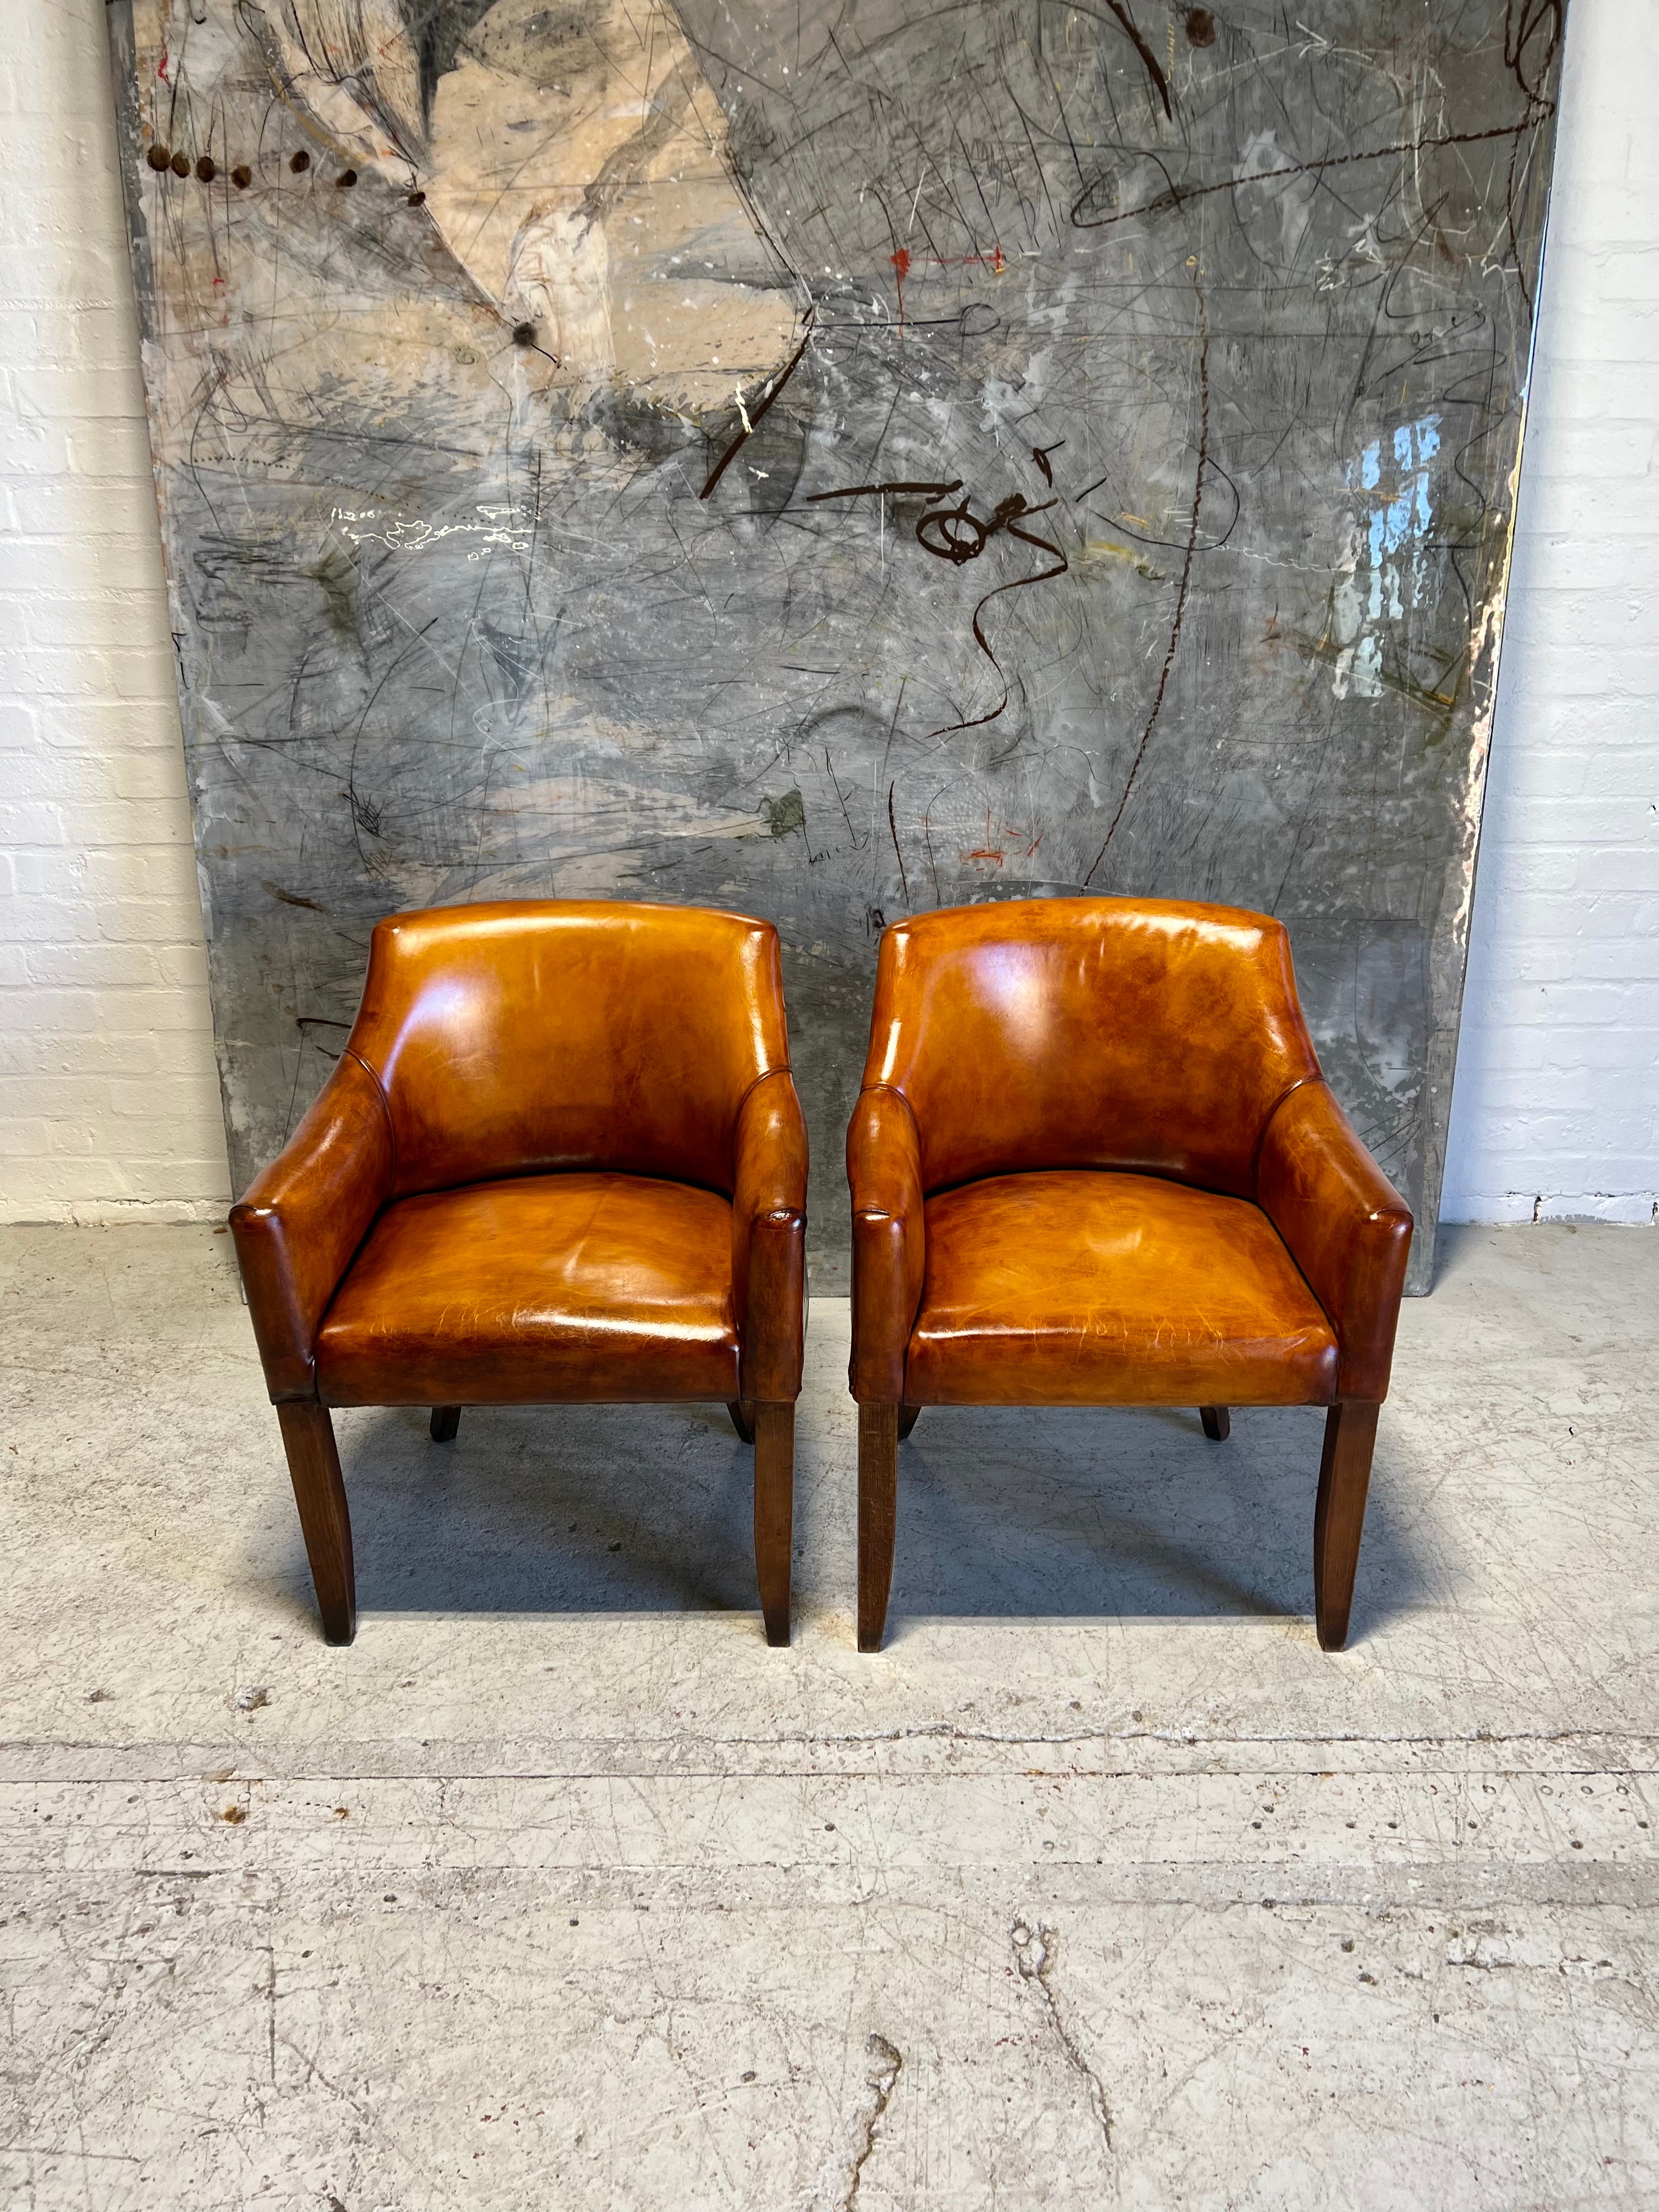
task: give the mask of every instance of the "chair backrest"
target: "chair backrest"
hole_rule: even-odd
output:
[[[1296,993],[1288,938],[1277,920],[1229,907],[1159,901],[1077,898],[988,903],[930,913],[888,928],[881,943],[866,1086],[886,1085],[903,1094],[918,1121],[925,1190],[1018,1170],[1090,1166],[1146,1170],[1235,1195],[1253,1195],[1257,1146],[1270,1113],[1287,1091],[1320,1071]]]
[[[512,902],[394,914],[375,927],[363,997],[347,1047],[374,1073],[386,1097],[394,1137],[397,1195],[520,1173],[559,1169],[609,1170],[688,1181],[731,1193],[735,1120],[744,1093],[763,1075],[789,1066],[777,933],[769,921],[699,908],[604,902]]]

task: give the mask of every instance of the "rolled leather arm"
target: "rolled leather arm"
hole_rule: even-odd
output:
[[[732,1218],[733,1304],[739,1330],[741,1393],[745,1399],[768,1403],[793,1402],[801,1387],[805,1320],[805,1237],[808,1149],[805,1120],[789,1072],[780,1069],[751,1086],[739,1109],[734,1140]]]
[[[279,1157],[255,1181],[229,1218],[270,1399],[274,1402],[315,1398],[314,1344],[321,1319],[350,1261],[395,1182],[395,1155],[387,1109],[379,1085],[362,1062],[347,1052]]]
[[[883,1085],[865,1090],[856,1103],[847,1138],[847,1162],[853,1206],[853,1326],[849,1384],[860,1405],[902,1402],[908,1346],[923,1287],[925,1231],[919,1133],[910,1106],[901,1093]]]
[[[1413,1225],[1408,1208],[1368,1152],[1328,1085],[1319,1080],[1302,1084],[1279,1103],[1264,1132],[1257,1170],[1257,1196],[1325,1311],[1339,1340],[1339,1397],[1378,1403],[1386,1396],[1406,1266]]]

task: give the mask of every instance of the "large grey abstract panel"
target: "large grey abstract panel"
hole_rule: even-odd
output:
[[[862,1056],[876,939],[886,921],[943,902],[1081,890],[1229,900],[1284,917],[1327,1072],[1421,1221],[1414,1283],[1431,1265],[1546,210],[1564,0],[1327,0],[1171,9],[1160,0],[115,0],[117,84],[233,1169],[239,1183],[274,1152],[322,1079],[353,1010],[372,922],[398,906],[499,896],[611,895],[714,902],[771,915],[784,934],[796,1060],[812,1122],[817,1266],[832,1280],[844,1215],[839,1136]]]

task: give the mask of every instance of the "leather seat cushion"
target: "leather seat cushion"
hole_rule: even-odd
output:
[[[738,1349],[732,1303],[732,1212],[725,1197],[687,1184],[621,1175],[570,1172],[509,1179],[410,1197],[387,1207],[373,1226],[325,1316],[316,1346],[319,1394],[325,1405],[477,1404],[735,1400],[738,1394]]]
[[[1330,1325],[1267,1216],[1253,1203],[1140,1175],[1105,1170],[1061,1170],[996,1176],[944,1193],[927,1200],[925,1285],[906,1360],[905,1400],[916,1404],[1285,1404],[1334,1401],[1339,1352]]]

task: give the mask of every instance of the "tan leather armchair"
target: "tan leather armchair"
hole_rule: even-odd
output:
[[[1326,1085],[1298,1004],[1285,930],[1270,917],[1224,907],[1115,898],[1000,902],[928,914],[889,928],[882,939],[868,1061],[847,1140],[853,1209],[853,1394],[859,1404],[859,1648],[880,1649],[896,1540],[896,1446],[926,1406],[1197,1404],[1211,1439],[1226,1437],[1229,1404],[1328,1407],[1315,1522],[1315,1611],[1322,1645],[1345,1644],[1378,1410],[1386,1392],[1413,1219]]]
[[[802,1371],[807,1133],[790,1073],[777,933],[768,922],[692,908],[552,902],[489,904],[396,915],[374,929],[362,1004],[336,1069],[289,1143],[230,1215],[256,1337],[285,1445],[326,1639],[349,1643],[356,1618],[350,1524],[329,1410],[331,1407],[429,1404],[434,1441],[453,1439],[465,1405],[726,1401],[742,1437],[754,1443],[757,1566],[769,1642],[789,1638],[793,1415]]]

